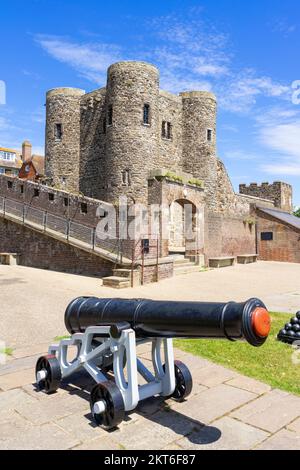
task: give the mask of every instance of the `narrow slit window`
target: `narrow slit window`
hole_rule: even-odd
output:
[[[149,125],[150,123],[150,105],[148,104],[144,104],[143,115],[143,122],[145,125]]]
[[[110,127],[113,123],[113,107],[114,106],[110,105],[108,111],[108,124]]]
[[[12,181],[8,181],[7,184],[8,189],[12,189],[13,185]]]
[[[39,197],[39,190],[38,189],[34,189],[34,197]]]
[[[53,193],[49,193],[48,196],[50,202],[53,202],[54,200],[54,194]]]
[[[69,206],[69,199],[68,198],[64,198],[64,206],[67,207]]]
[[[213,133],[212,129],[208,129],[207,132],[207,140],[208,142],[212,142],[213,138]]]
[[[21,184],[20,189],[21,194],[25,193],[24,192],[24,186],[22,185]]]
[[[167,122],[167,139],[171,139],[172,137],[172,124],[169,122]]]
[[[162,124],[162,138],[168,139],[168,140],[172,139],[172,126],[171,122],[163,121]]]
[[[81,213],[83,214],[87,214],[88,210],[87,204],[85,203],[81,203]]]
[[[58,123],[59,124],[55,124],[55,140],[57,141],[61,141],[62,139],[63,133],[63,129],[62,124]]]
[[[128,186],[130,185],[130,171],[128,170],[124,170],[122,173],[122,184]]]

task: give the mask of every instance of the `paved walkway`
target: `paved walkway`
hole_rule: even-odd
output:
[[[64,311],[69,302],[75,298],[82,295],[105,297],[141,297],[157,299],[173,300],[242,301],[252,297],[258,297],[265,302],[269,309],[273,311],[294,313],[300,309],[300,264],[294,264],[270,262],[260,262],[252,265],[239,265],[223,269],[184,275],[163,281],[159,283],[131,289],[118,290],[102,287],[100,279],[28,268],[19,266],[0,266],[1,309],[0,314],[0,340],[5,341],[9,347],[15,348],[37,344],[51,342],[55,336],[65,334],[64,319]]]
[[[5,366],[0,366],[0,449],[178,449],[300,449],[300,398],[285,392],[273,390],[268,386],[205,360],[177,351],[175,355],[190,367],[194,381],[194,392],[185,403],[165,402],[158,398],[145,401],[114,433],[107,433],[93,425],[89,408],[89,392],[93,384],[88,377],[78,378],[71,383],[65,383],[58,393],[52,396],[36,392],[34,385],[34,368],[37,357],[47,352],[48,347],[55,336],[64,334],[63,313],[68,302],[78,295],[119,296],[129,297],[133,296],[185,300],[242,300],[254,296],[261,297],[272,310],[294,312],[300,309],[300,265],[273,263],[258,263],[257,265],[239,266],[228,269],[188,275],[165,281],[160,284],[125,290],[121,292],[101,287],[99,279],[82,277],[18,267],[0,266],[1,305],[0,314],[0,339],[15,350]],[[144,344],[138,353],[144,360],[149,360],[149,352]]]
[[[95,426],[92,420],[89,407],[89,392],[93,384],[89,377],[83,375],[68,383],[64,383],[56,395],[49,396],[37,391],[32,383],[36,356],[27,356],[26,350],[16,350],[14,354],[15,358],[0,370],[0,432],[0,449],[81,449],[130,450],[141,449],[158,450],[251,449],[300,449],[300,398],[278,390],[272,390],[269,386],[185,353],[176,350],[176,357],[184,361],[191,369],[194,381],[194,392],[185,403],[176,403],[170,400],[164,402],[159,398],[147,400],[121,424],[118,430],[108,433]],[[145,360],[149,359],[148,347],[144,344],[139,351],[139,356]],[[47,345],[33,347],[35,353],[45,353]]]

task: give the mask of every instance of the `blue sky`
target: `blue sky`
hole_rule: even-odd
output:
[[[211,90],[217,94],[219,104],[218,127],[218,155],[224,160],[236,190],[240,182],[246,183],[284,180],[294,185],[295,205],[300,205],[300,105],[293,98],[292,82],[300,80],[299,59],[300,29],[300,0],[254,0],[247,2],[242,0],[164,1],[105,1],[11,0],[1,4],[0,80],[5,81],[7,90],[6,105],[0,104],[0,145],[18,147],[25,138],[33,142],[35,151],[41,151],[44,144],[45,93],[48,89],[60,86],[75,86],[89,91],[105,84],[107,66],[118,60],[145,60],[155,64],[161,69],[161,87],[175,93],[186,90],[197,89]]]

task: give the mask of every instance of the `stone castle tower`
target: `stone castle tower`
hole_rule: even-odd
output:
[[[216,124],[217,103],[214,94],[202,91],[186,92],[176,95],[162,91],[159,87],[159,70],[154,66],[144,62],[121,62],[112,65],[108,70],[107,83],[106,87],[86,94],[82,89],[62,88],[51,90],[47,94],[46,147],[46,175],[53,184],[74,192],[81,192],[88,196],[114,203],[122,193],[136,202],[148,202],[148,180],[151,171],[161,169],[178,173],[186,173],[204,182],[208,205],[212,201],[217,185]]]

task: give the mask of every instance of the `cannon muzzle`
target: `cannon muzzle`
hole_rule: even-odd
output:
[[[188,338],[227,339],[231,341],[246,341],[253,346],[257,347],[263,345],[270,333],[271,321],[270,316],[264,304],[259,300],[254,298],[242,303],[231,302],[227,303],[161,301],[134,299],[107,299],[84,297],[80,297],[71,302],[65,312],[65,324],[67,329],[71,334],[83,332],[90,326],[98,326],[126,324],[131,327],[139,338]]]

